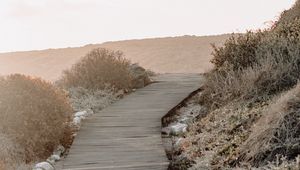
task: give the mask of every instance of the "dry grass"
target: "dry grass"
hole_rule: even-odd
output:
[[[264,167],[256,168],[252,168],[255,170],[299,170],[300,168],[300,154],[295,160],[291,161],[287,160],[286,157],[277,156],[276,160],[272,162],[269,162],[268,165],[262,166]]]
[[[202,118],[190,127],[190,132],[186,136],[186,146],[184,150],[184,155],[188,155],[194,162],[196,159],[196,163],[195,167],[205,167],[209,169],[216,169],[221,168],[230,167],[231,161],[235,159],[239,148],[245,141],[249,136],[252,124],[259,119],[267,107],[268,103],[258,103],[254,105],[250,103],[252,102],[245,103],[242,101],[232,101],[226,105],[213,111],[209,112],[206,117]],[[192,155],[200,155],[195,157]]]
[[[68,90],[71,104],[74,110],[77,111],[91,110],[95,113],[99,112],[101,110],[119,99],[124,94],[119,94],[114,92],[113,90],[109,88],[101,90],[91,90],[85,89],[81,87],[76,87],[78,88],[72,88]]]
[[[122,53],[118,51],[113,51],[101,48],[93,50],[84,57],[69,70],[64,71],[62,78],[60,82],[63,86],[67,88],[78,87],[82,87],[86,89],[97,90],[105,89],[108,86],[115,88],[118,90],[122,89],[126,90],[130,90],[132,85],[131,83],[132,79],[129,71],[130,61],[124,58]]]
[[[71,129],[68,124],[69,124],[71,118],[72,110],[65,94],[61,91],[49,83],[42,80],[21,75],[11,75],[0,79],[0,112],[1,116],[0,125],[0,132],[8,137],[16,147],[9,147],[12,148],[17,148],[23,151],[22,155],[25,159],[26,163],[42,159],[47,158],[60,143],[67,147],[71,144]],[[16,152],[8,151],[13,154]],[[5,152],[5,150],[1,150],[0,152]],[[2,139],[1,142],[6,142]]]
[[[252,128],[252,132],[250,136],[244,145],[241,149],[241,154],[240,161],[244,161],[249,162],[254,166],[260,166],[276,160],[276,156],[284,156],[288,160],[293,159],[300,154],[300,114],[299,110],[300,102],[300,84],[296,87],[285,94],[278,99],[274,104],[270,105],[268,110],[263,116]]]

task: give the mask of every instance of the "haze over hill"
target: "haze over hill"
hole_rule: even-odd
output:
[[[227,35],[209,36],[204,36],[200,37],[196,36],[188,36],[135,40],[131,40],[112,42],[107,42],[102,44],[88,45],[82,47],[55,49],[50,49],[38,51],[18,52],[4,53],[0,54],[0,74],[4,75],[14,73],[19,73],[41,77],[47,80],[54,80],[58,79],[62,71],[72,66],[77,61],[87,53],[94,48],[103,47],[114,50],[120,50],[124,52],[126,58],[130,59],[133,63],[137,63],[146,68],[161,73],[200,73],[209,70],[212,66],[210,63],[212,49],[211,42],[219,46],[230,36],[226,34]]]

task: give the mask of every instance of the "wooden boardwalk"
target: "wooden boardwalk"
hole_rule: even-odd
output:
[[[170,110],[178,104],[192,92],[200,87],[201,76],[194,74],[165,74],[156,77],[157,82],[138,90],[84,121],[83,125],[75,139],[68,156],[62,163],[63,169],[78,170],[155,170],[166,170],[169,163],[166,157],[161,138],[161,118]]]

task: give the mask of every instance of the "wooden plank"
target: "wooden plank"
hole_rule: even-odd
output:
[[[201,80],[201,76],[196,74],[163,74],[156,78],[157,83],[154,83],[127,96],[123,99],[113,104],[107,108],[85,120],[78,134],[75,139],[73,144],[67,157],[60,165],[61,169],[80,170],[139,170],[143,169],[148,170],[164,170],[168,168],[168,163],[163,146],[160,134],[161,128],[161,118],[169,111],[191,93],[199,88]]]

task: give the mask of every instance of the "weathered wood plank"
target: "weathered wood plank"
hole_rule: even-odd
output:
[[[165,155],[160,134],[161,126],[161,118],[170,110],[179,103],[193,91],[200,87],[201,76],[194,74],[165,74],[157,77],[158,82],[138,90],[134,93],[127,96],[123,99],[113,104],[109,107],[87,119],[84,123],[80,131],[76,137],[67,157],[62,163],[62,169],[79,170],[118,170],[139,170],[143,169],[148,170],[165,170],[168,166],[168,161]]]

